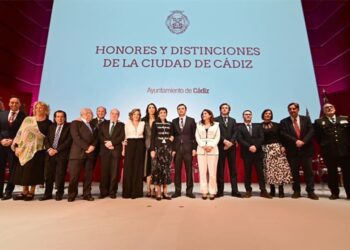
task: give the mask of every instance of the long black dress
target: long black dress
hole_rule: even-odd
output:
[[[122,198],[138,198],[143,196],[143,179],[145,152],[145,144],[143,136],[145,122],[141,121],[136,129],[129,120],[125,125],[125,134],[127,141],[127,145],[125,148],[124,171],[123,172],[123,185]]]
[[[152,160],[152,183],[155,185],[167,185],[171,183],[170,167],[172,160],[172,143],[169,139],[173,134],[174,129],[173,128],[172,123],[168,122],[163,123],[158,121],[153,124],[152,131],[152,137],[150,150],[155,151],[157,156]]]
[[[43,184],[44,182],[44,174],[45,154],[45,149],[37,151],[32,159],[22,166],[18,163],[15,169],[14,182],[15,185],[28,186]],[[49,131],[49,126],[53,123],[48,119],[42,121],[37,121],[38,126],[41,133],[47,136]]]

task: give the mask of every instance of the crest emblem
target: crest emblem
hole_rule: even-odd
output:
[[[185,32],[188,27],[190,23],[186,15],[183,14],[184,11],[175,10],[167,17],[166,21],[166,25],[170,32],[171,32],[175,34],[181,34]]]

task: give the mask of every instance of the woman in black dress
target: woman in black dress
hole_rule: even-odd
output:
[[[262,148],[264,155],[264,160],[263,158],[264,166],[265,180],[270,186],[270,195],[275,197],[275,185],[278,185],[279,189],[279,197],[282,198],[284,197],[284,191],[283,184],[291,183],[292,179],[291,171],[288,162],[286,158],[285,149],[281,144],[280,129],[278,123],[272,122],[273,116],[272,110],[266,108],[262,113],[262,117],[263,121],[262,125],[264,133],[264,140]]]
[[[34,199],[36,185],[44,184],[44,166],[45,158],[44,139],[47,135],[49,130],[49,126],[53,123],[48,119],[49,115],[49,106],[43,102],[39,101],[34,104],[33,115],[25,118],[16,136],[12,145],[12,148],[19,159],[19,165],[16,166],[14,177],[14,184],[24,186],[21,194],[14,196],[13,200],[22,200],[29,201]]]
[[[155,195],[154,187],[151,183],[151,157],[149,147],[150,149],[151,139],[151,133],[153,124],[157,117],[157,108],[155,104],[151,103],[147,105],[146,111],[146,115],[142,119],[145,123],[144,135],[145,141],[146,152],[145,153],[144,176],[146,179],[146,183],[147,197],[154,197]]]
[[[129,119],[125,125],[125,143],[124,141],[125,149],[124,171],[123,174],[123,185],[122,198],[138,198],[143,196],[143,175],[144,165],[145,151],[144,132],[145,122],[141,120],[141,114],[140,109],[136,108],[129,112]]]
[[[173,132],[173,128],[172,123],[166,120],[167,114],[167,109],[163,107],[158,109],[158,118],[154,124],[152,130],[152,136],[150,150],[151,150],[152,164],[152,183],[157,186],[157,194],[156,199],[161,201],[161,198],[169,200],[172,198],[167,193],[167,187],[171,182],[170,167],[172,160],[172,143],[174,139]],[[163,187],[163,194],[161,194],[161,187]]]

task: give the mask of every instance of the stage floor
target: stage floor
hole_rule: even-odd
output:
[[[200,199],[198,184],[195,184],[196,199],[191,199],[184,196],[169,201],[165,200],[159,201],[147,198],[134,199],[121,199],[119,192],[116,200],[108,198],[98,200],[98,183],[93,185],[93,194],[97,200],[90,202],[78,199],[72,203],[68,203],[66,199],[59,201],[53,200],[38,202],[39,194],[36,200],[29,202],[8,200],[0,202],[0,218],[1,228],[0,239],[1,249],[33,249],[37,250],[72,249],[98,249],[102,250],[113,249],[222,249],[287,250],[304,249],[331,250],[350,249],[350,200],[345,200],[345,193],[341,190],[341,199],[333,201],[328,199],[329,194],[328,187],[316,186],[316,193],[321,196],[319,201],[310,200],[304,197],[296,200],[290,198],[291,187],[287,186],[285,191],[287,198],[275,198],[271,200],[260,198],[257,191],[251,199],[240,199],[227,196],[212,201]],[[242,192],[245,188],[240,183],[239,187]],[[229,185],[225,185],[225,190],[229,191]],[[254,185],[253,190],[258,191],[258,187]],[[173,184],[169,190],[174,190]],[[38,193],[44,191],[39,189]]]

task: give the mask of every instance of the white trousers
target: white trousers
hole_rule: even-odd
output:
[[[202,155],[198,155],[197,157],[199,170],[200,180],[200,190],[202,194],[208,194],[208,190],[210,195],[215,195],[217,191],[217,183],[216,179],[217,175],[217,171],[218,155],[209,155],[206,154]],[[208,172],[209,174],[209,184],[208,181]]]

